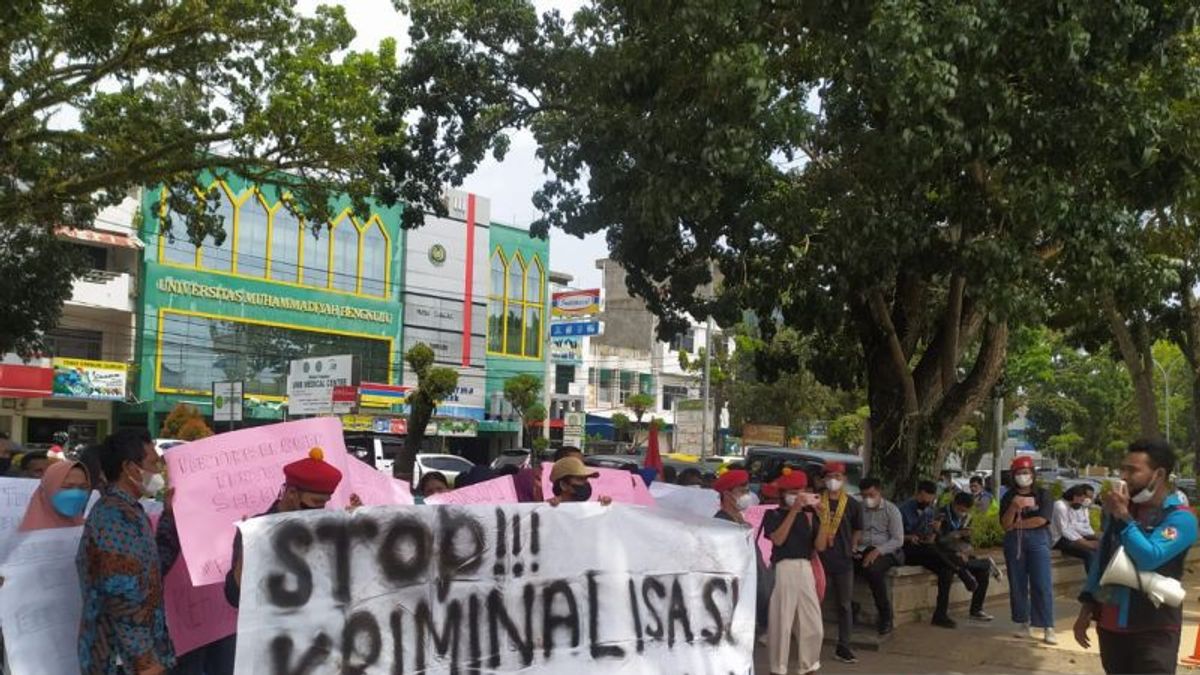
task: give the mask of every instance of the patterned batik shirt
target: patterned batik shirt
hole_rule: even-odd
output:
[[[157,665],[168,668],[174,665],[175,659],[166,624],[162,577],[155,539],[148,517],[136,499],[119,488],[109,486],[87,516],[77,558],[83,601],[79,641],[81,672],[87,675],[116,675],[123,672],[136,672]]]

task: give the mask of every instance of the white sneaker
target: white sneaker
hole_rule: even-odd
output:
[[[1044,629],[1044,642],[1049,645],[1057,645],[1058,641],[1053,628],[1048,627]]]
[[[1034,637],[1033,632],[1028,623],[1018,624],[1013,636],[1019,638],[1030,638]]]

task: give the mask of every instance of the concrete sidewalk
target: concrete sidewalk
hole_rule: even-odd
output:
[[[1072,629],[1079,607],[1074,595],[1063,594],[1055,598],[1056,630],[1060,644],[1052,646],[1031,639],[1015,637],[1016,627],[1009,619],[1008,602],[989,604],[986,610],[997,617],[992,623],[982,624],[959,619],[958,629],[950,630],[923,624],[902,624],[878,652],[863,650],[855,651],[859,661],[856,665],[841,664],[833,659],[833,647],[827,644],[822,653],[822,672],[839,673],[1061,673],[1103,673],[1093,628],[1091,649],[1085,650],[1075,642]],[[1197,625],[1200,620],[1200,565],[1193,564],[1183,579],[1187,592],[1180,658],[1191,655],[1196,645]],[[756,674],[768,675],[766,649],[760,646],[756,651]],[[1200,670],[1180,665],[1178,672],[1200,674]]]

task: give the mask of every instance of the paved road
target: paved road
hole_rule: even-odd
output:
[[[827,644],[823,650],[821,673],[886,673],[901,674],[934,673],[967,673],[974,675],[997,673],[1027,674],[1076,673],[1103,673],[1094,639],[1092,649],[1084,650],[1075,643],[1071,628],[1078,611],[1078,604],[1073,596],[1063,596],[1055,599],[1056,626],[1060,644],[1053,647],[1034,640],[1015,638],[1015,627],[1008,619],[1008,602],[989,605],[987,610],[999,618],[990,624],[962,623],[953,631],[922,624],[909,624],[898,627],[894,636],[877,652],[862,650],[856,652],[860,663],[853,665],[841,664],[833,659],[833,647]],[[1184,584],[1188,591],[1180,653],[1181,657],[1190,655],[1197,643],[1197,624],[1200,619],[1200,568],[1188,569]],[[765,647],[760,646],[756,651],[756,674],[769,675]],[[1200,670],[1179,666],[1179,674],[1200,675]]]

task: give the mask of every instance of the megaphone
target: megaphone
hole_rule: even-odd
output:
[[[1182,605],[1186,592],[1179,580],[1156,573],[1137,570],[1124,550],[1121,546],[1113,556],[1100,580],[1100,585],[1120,585],[1139,590],[1146,594],[1156,608],[1164,604],[1174,608]]]

